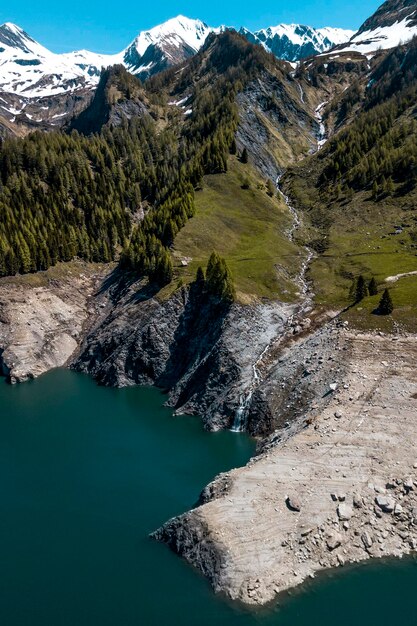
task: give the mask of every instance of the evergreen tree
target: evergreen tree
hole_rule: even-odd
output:
[[[243,164],[247,164],[249,159],[248,154],[248,152],[246,148],[244,148],[241,155],[241,161]]]
[[[171,258],[168,252],[163,249],[158,257],[155,262],[155,270],[151,273],[151,277],[156,283],[162,287],[170,283],[172,279],[173,275],[173,268]]]
[[[356,283],[355,294],[355,303],[359,303],[361,301],[368,295],[368,291],[364,277],[361,274],[357,279]]]
[[[207,265],[206,276],[206,284],[208,292],[217,297],[225,301],[230,302],[234,300],[235,296],[235,290],[231,273],[224,259],[219,256],[217,252],[213,252],[210,257]]]
[[[383,293],[378,306],[378,313],[382,315],[388,315],[392,313],[394,309],[394,308],[391,296],[389,290],[386,288]]]
[[[204,271],[203,270],[201,266],[200,265],[197,269],[195,282],[199,285],[204,285],[205,281]]]
[[[378,292],[377,283],[374,277],[373,276],[369,282],[368,286],[368,290],[369,294],[371,296],[377,295]]]
[[[394,186],[393,181],[391,176],[387,179],[386,184],[386,193],[388,196],[392,196],[394,192]]]
[[[236,155],[237,151],[236,141],[234,137],[233,136],[229,149],[230,154],[235,155]]]

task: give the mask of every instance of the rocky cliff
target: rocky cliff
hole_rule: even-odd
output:
[[[159,300],[142,281],[129,280],[115,273],[103,287],[101,294],[104,317],[88,335],[74,364],[76,369],[90,373],[100,384],[120,386],[136,384],[154,384],[168,391],[168,403],[180,413],[200,414],[206,427],[213,430],[232,426],[238,406],[254,376],[253,365],[268,345],[284,331],[293,307],[276,303],[250,306],[228,305],[200,292],[195,284],[182,289],[166,300]],[[262,410],[259,410],[257,429],[262,432]]]

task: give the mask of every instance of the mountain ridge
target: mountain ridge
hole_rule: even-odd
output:
[[[84,87],[96,87],[102,67],[118,64],[123,64],[131,72],[143,80],[156,73],[183,62],[196,53],[205,42],[210,33],[217,34],[229,28],[225,26],[214,28],[197,19],[191,19],[180,15],[150,29],[142,32],[122,51],[113,55],[100,54],[86,50],[57,54],[52,52],[37,42],[25,31],[17,25],[7,22],[0,26],[0,90],[31,98],[49,96]],[[239,29],[253,43],[259,43],[278,57],[281,51],[285,60],[295,61],[304,56],[321,52],[335,44],[348,39],[352,32],[329,28],[319,29],[296,25],[279,25],[254,33],[244,28]],[[278,31],[285,35],[285,44],[280,48],[277,41],[279,38]],[[268,37],[260,33],[273,32],[274,45],[269,45]],[[300,31],[304,33],[304,45],[300,45]],[[327,31],[326,37],[321,33]]]
[[[306,25],[296,24],[281,24],[256,31],[253,33],[243,27],[238,31],[249,39],[250,42],[259,44],[272,53],[278,58],[292,62],[298,61],[308,57],[328,50],[334,46],[345,42],[355,35],[355,31],[331,27],[315,28]]]
[[[381,49],[386,50],[390,49],[407,42],[417,35],[417,4],[412,0],[386,0],[363,24],[347,43],[343,43],[335,49],[335,51],[352,52],[357,52],[364,55],[373,55]]]

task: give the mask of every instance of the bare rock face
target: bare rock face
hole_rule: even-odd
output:
[[[160,302],[143,282],[126,282],[125,278],[116,275],[103,289],[109,305],[109,313],[87,336],[74,367],[91,375],[102,384],[112,386],[125,386],[135,384],[154,384],[168,391],[168,403],[179,413],[200,414],[206,428],[214,430],[232,426],[240,398],[254,382],[253,364],[273,339],[282,334],[292,308],[278,303],[251,306],[227,305],[200,293],[196,287],[184,288],[166,300]],[[262,412],[256,424],[259,429],[264,415]],[[271,428],[266,416],[268,433]]]
[[[66,265],[61,263],[56,267],[38,274],[0,279],[0,359],[1,373],[13,383],[25,381],[36,377],[52,368],[65,365],[77,349],[82,339],[85,326],[94,311],[91,297],[96,286],[102,280],[103,268],[96,266],[89,266],[81,262]]]

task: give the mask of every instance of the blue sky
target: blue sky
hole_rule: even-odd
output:
[[[0,8],[0,23],[13,22],[21,26],[34,38],[55,52],[61,52],[84,48],[105,53],[119,52],[135,37],[138,31],[149,28],[179,14],[201,19],[211,25],[245,26],[254,29],[284,22],[302,23],[317,27],[332,26],[356,29],[382,2],[377,0],[352,0],[348,3],[344,0],[253,0],[249,1],[235,0],[210,0],[201,6],[191,0],[156,0],[149,2],[112,2],[107,9],[106,4],[98,0],[73,0],[69,2],[59,2],[55,0],[20,0],[16,2],[2,2]]]

